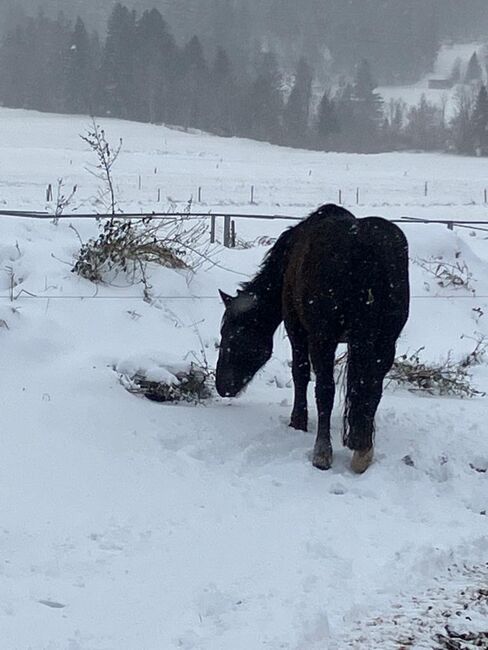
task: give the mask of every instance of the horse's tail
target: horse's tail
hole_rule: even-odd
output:
[[[354,449],[367,449],[372,445],[374,434],[374,414],[381,395],[383,378],[390,369],[394,359],[396,341],[408,317],[409,305],[408,244],[403,232],[394,224],[378,217],[369,217],[358,221],[357,238],[352,265],[354,270],[353,289],[353,331],[350,336],[347,369],[347,387],[344,413],[343,440],[345,445]],[[365,393],[364,408],[358,411],[350,397]],[[369,386],[364,390],[365,381]]]
[[[396,224],[379,217],[368,217],[358,221],[358,226],[359,251],[364,263],[363,269],[357,277],[363,284],[363,295],[367,295],[367,302],[373,301],[372,306],[377,308],[372,310],[379,328],[384,336],[391,336],[396,339],[399,335],[408,317],[409,309],[409,273],[408,242],[403,232]],[[363,272],[368,271],[375,286],[375,289],[364,283],[370,279]],[[369,290],[373,289],[373,296]]]

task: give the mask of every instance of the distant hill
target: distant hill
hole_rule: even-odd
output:
[[[384,84],[411,83],[418,80],[432,67],[441,43],[480,40],[488,40],[488,13],[485,0],[348,0],[234,0],[127,0],[123,3],[140,11],[155,7],[161,11],[180,43],[197,33],[207,51],[214,51],[217,45],[222,45],[237,62],[252,60],[258,50],[271,49],[277,52],[282,62],[291,69],[300,56],[306,56],[323,79],[330,73],[343,72],[347,74],[363,58],[368,59],[379,81]],[[115,4],[115,0],[3,0],[0,9],[0,24],[5,28],[14,22],[22,8],[28,13],[36,13],[41,8],[50,15],[62,11],[70,18],[80,15],[91,29],[96,29],[103,37],[107,18]]]

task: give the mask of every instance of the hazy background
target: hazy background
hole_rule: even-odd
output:
[[[129,0],[123,4],[139,11],[155,8],[159,9],[179,41],[187,40],[196,33],[206,49],[211,50],[219,43],[231,51],[232,59],[251,55],[256,48],[265,47],[274,49],[282,60],[291,65],[302,55],[309,57],[311,64],[318,67],[322,63],[324,54],[331,54],[335,69],[346,69],[362,58],[368,58],[381,82],[413,80],[432,60],[441,41],[449,39],[454,41],[487,37],[488,31],[488,8],[485,0],[164,0]],[[89,28],[103,33],[107,19],[116,3],[108,0],[3,0],[2,25],[7,28],[22,10],[35,15],[40,8],[54,17],[61,10],[68,18],[82,17]]]
[[[485,0],[266,0],[127,0],[122,8],[114,2],[94,0],[4,0],[0,9],[0,101],[3,105],[61,112],[87,112],[153,122],[168,122],[229,135],[237,135],[304,147],[366,151],[408,148],[448,149],[466,153],[485,153],[484,131],[488,128],[488,110],[482,89],[487,77],[488,8]],[[401,95],[380,94],[377,88],[415,84],[432,71],[441,48],[474,43],[464,59],[455,59],[445,81],[446,96],[416,97],[415,107]],[[456,107],[445,111],[449,102]]]

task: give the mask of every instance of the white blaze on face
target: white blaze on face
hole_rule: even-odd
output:
[[[239,314],[244,313],[250,310],[257,304],[257,300],[256,296],[252,294],[243,293],[239,294],[232,304],[232,309],[234,314]]]

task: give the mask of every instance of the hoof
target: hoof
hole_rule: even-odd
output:
[[[313,460],[312,462],[314,467],[320,470],[324,471],[330,469],[332,462],[332,453],[328,454],[318,454],[313,456]]]
[[[294,419],[292,418],[289,424],[290,427],[296,430],[307,432],[308,428],[307,427],[307,422],[306,420]]]
[[[333,452],[331,447],[324,449],[314,449],[312,461],[313,466],[318,469],[323,471],[327,470],[331,467],[333,458]]]
[[[361,474],[365,472],[372,462],[374,454],[373,448],[369,448],[371,449],[359,451],[355,450],[352,457],[351,466],[352,471],[357,474]]]

